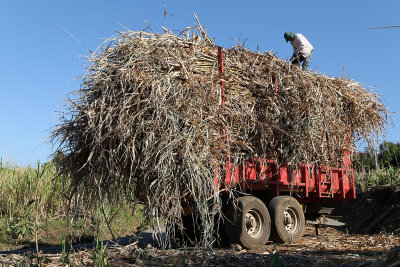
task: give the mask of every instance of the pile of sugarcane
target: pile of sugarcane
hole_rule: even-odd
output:
[[[202,25],[197,25],[178,34],[167,31],[163,33],[125,31],[110,39],[89,56],[82,85],[61,113],[60,123],[53,132],[53,141],[65,156],[59,162],[60,171],[72,179],[71,194],[79,190],[89,203],[108,200],[124,196],[140,195],[145,197],[146,214],[164,220],[167,226],[181,223],[182,205],[181,200],[190,198],[201,222],[202,245],[211,245],[215,217],[221,207],[221,201],[216,191],[214,177],[220,175],[214,169],[225,160],[227,155],[234,159],[241,160],[258,157],[272,159],[278,163],[296,166],[302,163],[337,166],[343,161],[343,151],[354,149],[354,139],[373,139],[382,134],[389,114],[379,97],[352,80],[335,78],[303,71],[298,67],[278,58],[271,52],[260,53],[250,51],[240,46],[224,50],[224,72],[219,71],[218,48],[206,33]]]

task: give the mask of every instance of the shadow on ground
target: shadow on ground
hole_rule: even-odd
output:
[[[111,240],[107,240],[103,241],[103,245],[106,246],[118,244],[119,245],[124,246],[128,245],[137,241],[140,246],[144,247],[148,245],[154,246],[159,242],[156,240],[161,240],[164,238],[164,234],[159,234],[156,238],[150,230],[143,231],[145,232],[135,234],[135,235],[118,238],[115,241]],[[36,253],[35,243],[33,242],[22,244],[26,246],[24,248],[12,250],[4,251],[0,251],[0,254],[17,254]],[[83,243],[71,245],[66,245],[66,250],[71,252],[75,252],[83,250],[89,250],[94,248],[95,244],[94,242],[90,242],[86,243]],[[63,249],[61,245],[57,246],[50,246],[47,244],[39,244],[39,251],[44,254],[50,254],[61,253]]]

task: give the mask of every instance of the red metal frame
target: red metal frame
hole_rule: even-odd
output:
[[[320,166],[304,164],[300,165],[298,169],[294,169],[290,166],[284,165],[279,166],[272,160],[260,158],[254,158],[254,159],[243,161],[236,165],[233,159],[225,161],[224,166],[220,167],[223,179],[218,189],[235,188],[240,188],[241,192],[260,191],[270,191],[275,195],[286,194],[291,191],[297,193],[299,202],[318,202],[322,200],[326,202],[333,202],[351,199],[355,199],[355,193],[354,176],[352,167],[348,165],[340,168],[324,168]]]

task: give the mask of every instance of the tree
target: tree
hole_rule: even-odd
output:
[[[381,167],[388,167],[392,166],[395,167],[400,168],[400,143],[394,144],[396,143],[389,142],[385,142],[380,145],[379,150],[378,158],[381,165]]]
[[[377,168],[376,159],[377,149],[373,146],[369,146],[364,149],[364,152],[357,153],[353,155],[353,167],[356,171],[369,170],[375,169]]]

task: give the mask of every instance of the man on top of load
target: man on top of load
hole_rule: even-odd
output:
[[[313,51],[313,47],[311,44],[302,34],[298,33],[297,34],[290,32],[285,32],[284,35],[286,42],[290,41],[293,47],[293,55],[291,58],[291,63],[294,64],[299,64],[303,61],[302,68],[302,69],[306,71],[308,69],[309,65],[312,55]]]

